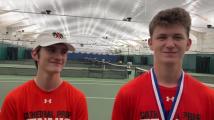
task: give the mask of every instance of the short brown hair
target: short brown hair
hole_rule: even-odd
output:
[[[191,18],[189,14],[185,9],[176,7],[177,8],[173,8],[160,11],[157,15],[155,15],[149,25],[149,30],[150,36],[152,36],[154,31],[155,27],[160,26],[166,26],[166,27],[170,25],[176,25],[174,24],[182,25],[186,30],[187,36],[189,36],[190,29],[191,25]]]
[[[39,53],[41,49],[41,46],[38,46],[38,47],[34,49],[38,55],[38,59],[40,57]],[[38,63],[35,59],[34,61],[36,68],[37,70],[38,68]]]

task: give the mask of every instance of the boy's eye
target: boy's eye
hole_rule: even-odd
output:
[[[158,39],[165,39],[167,37],[163,36],[159,36],[161,37],[158,37]]]
[[[51,53],[53,53],[57,50],[55,48],[51,47],[47,47],[47,51]]]
[[[168,37],[164,36],[158,36],[157,39],[162,40],[166,39]]]
[[[174,39],[179,40],[183,39],[183,37],[181,36],[174,36]]]
[[[68,49],[65,49],[61,50],[62,55],[63,54],[66,54],[68,51]]]

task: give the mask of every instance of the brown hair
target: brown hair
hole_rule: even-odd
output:
[[[38,47],[34,49],[38,55],[38,59],[40,57],[39,53],[41,49],[41,46],[38,46]],[[38,68],[38,63],[35,59],[34,61],[36,68],[37,70]]]
[[[164,26],[166,27],[170,25],[177,25],[175,24],[182,25],[186,30],[187,36],[189,36],[190,29],[191,25],[191,18],[189,14],[185,9],[176,7],[177,8],[173,8],[160,11],[157,15],[155,15],[149,25],[149,28],[150,36],[152,36],[154,31],[155,27],[160,26]]]

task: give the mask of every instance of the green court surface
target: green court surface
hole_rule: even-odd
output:
[[[122,85],[128,81],[127,79],[121,80],[106,79],[90,78],[79,78],[63,77],[63,79],[64,79],[70,82],[70,83],[78,88],[86,94],[89,114],[89,120],[110,120],[111,118],[111,113],[115,96],[121,86]],[[1,106],[5,96],[10,90],[19,85],[25,82],[30,79],[32,79],[32,76],[24,76],[4,75],[0,75],[0,106]]]

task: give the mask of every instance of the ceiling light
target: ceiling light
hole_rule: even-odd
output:
[[[46,14],[50,14],[51,12],[51,10],[46,10]]]
[[[42,11],[41,10],[41,14],[49,14],[47,15],[51,14],[52,11],[47,9],[48,10]]]
[[[214,28],[211,24],[209,24],[208,23],[207,28]]]
[[[126,17],[128,18],[123,18],[123,21],[126,21],[131,22],[132,18],[133,17]]]
[[[104,36],[101,38],[105,39],[108,39],[108,36]]]

